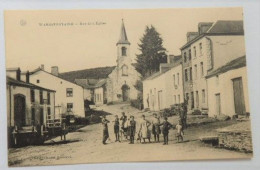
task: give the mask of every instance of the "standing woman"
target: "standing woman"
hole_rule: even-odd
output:
[[[103,126],[103,139],[102,143],[105,145],[108,138],[109,138],[108,125],[109,122],[111,122],[107,120],[105,114],[102,118],[102,122],[101,122]]]
[[[145,139],[148,139],[150,143],[150,136],[148,127],[152,124],[147,120],[145,119],[145,115],[142,115],[142,119],[140,123],[140,127],[139,132],[140,136],[143,140],[144,144],[145,143]]]

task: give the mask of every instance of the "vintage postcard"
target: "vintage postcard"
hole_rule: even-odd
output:
[[[128,9],[112,10],[7,10],[4,14],[6,57],[6,77],[8,146],[8,159],[10,167],[87,163],[135,162],[222,159],[250,159],[253,155],[247,74],[244,25],[242,8],[188,8],[184,9]]]

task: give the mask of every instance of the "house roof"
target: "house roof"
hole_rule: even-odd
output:
[[[71,82],[73,82],[77,79],[102,79],[107,78],[110,73],[115,69],[115,66],[112,66],[108,67],[102,67],[87,69],[74,71],[61,73],[60,72],[59,77],[60,77]]]
[[[229,62],[223,66],[220,67],[210,73],[205,77],[208,78],[215,76],[219,74],[222,74],[228,71],[236,69],[243,67],[247,66],[246,65],[246,56],[241,56],[243,57],[240,57]]]
[[[203,33],[199,35],[195,38],[188,42],[183,46],[180,48],[181,50],[189,46],[193,43],[200,39],[201,38],[208,35],[244,35],[243,22],[242,20],[219,20],[213,24],[209,30],[205,33]]]
[[[37,72],[42,71],[48,74],[58,78],[69,82],[74,84],[78,86],[81,86],[77,84],[73,81],[75,80],[71,81],[70,81],[64,78],[59,75],[59,76],[54,75],[44,70],[39,67],[39,68],[36,69],[28,73],[31,75],[36,73]],[[24,72],[23,74],[25,74]]]
[[[148,80],[152,80],[162,75],[170,70],[175,67],[179,65],[181,65],[182,61],[182,57],[180,56],[175,56],[174,63],[161,63],[160,66],[168,69],[165,71],[160,71],[156,72],[150,76],[145,79],[144,81]]]
[[[75,79],[75,83],[85,88],[86,89],[91,89],[101,87],[106,83],[106,79],[99,79],[101,80],[95,79]]]
[[[119,39],[117,43],[118,44],[130,44],[130,42],[128,40],[125,28],[123,19],[122,18],[121,30]]]
[[[48,88],[43,88],[39,86],[29,83],[27,83],[23,81],[19,81],[8,76],[7,75],[6,80],[7,84],[9,85],[13,85],[17,86],[30,88],[35,89],[43,90],[51,92],[55,92],[55,90],[47,89]]]

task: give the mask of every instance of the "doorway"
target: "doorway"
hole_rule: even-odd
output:
[[[129,101],[130,97],[129,99],[129,93],[130,89],[128,85],[124,84],[126,85],[123,85],[121,89],[122,89],[122,97],[123,101]]]
[[[219,92],[218,94],[215,94],[216,104],[216,114],[219,115],[221,114],[221,100]]]
[[[162,95],[162,91],[158,91],[158,109],[161,110],[162,108],[163,100],[162,102],[163,98]]]
[[[237,78],[233,79],[233,85],[234,99],[235,113],[239,115],[245,114],[245,107],[244,94],[243,90],[242,77]]]
[[[14,96],[14,121],[15,125],[19,126],[17,127],[25,126],[26,124],[26,115],[25,113],[26,109],[25,96],[21,94],[17,94],[15,95]]]

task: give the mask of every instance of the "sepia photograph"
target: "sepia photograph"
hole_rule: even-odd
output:
[[[200,160],[252,159],[253,155],[247,67],[247,59],[245,43],[244,14],[242,6],[221,8],[195,8],[139,9],[27,10],[4,10],[4,19],[6,70],[6,103],[8,151],[8,167],[41,166],[98,163],[179,161]]]

